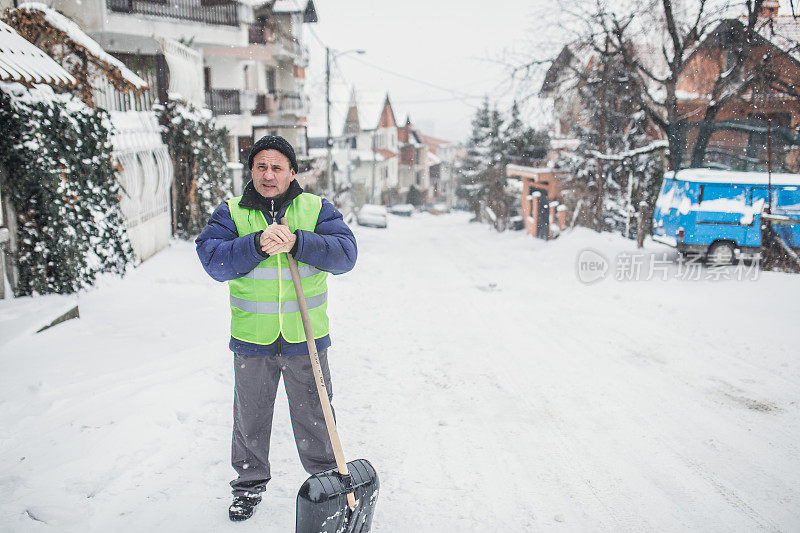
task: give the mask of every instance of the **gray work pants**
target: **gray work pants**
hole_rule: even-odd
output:
[[[270,467],[268,459],[274,403],[279,382],[282,375],[290,409],[290,416],[295,440],[302,465],[309,475],[336,467],[334,457],[311,367],[309,355],[279,356],[250,356],[234,354],[235,383],[234,416],[232,443],[232,465],[239,477],[230,482],[234,496],[262,492],[270,478]],[[329,398],[333,399],[329,368],[327,362],[327,349],[318,353]]]

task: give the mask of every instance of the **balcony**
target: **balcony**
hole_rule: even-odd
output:
[[[276,59],[280,61],[291,61],[293,64],[304,67],[308,65],[309,57],[309,50],[296,41],[282,38],[275,38],[267,43],[274,43],[273,54]]]
[[[235,0],[106,0],[107,7],[111,12],[149,15],[174,19],[191,21],[216,25],[239,26],[238,5]]]
[[[278,100],[278,110],[284,114],[299,116],[307,116],[310,107],[308,97],[295,92],[279,92],[277,96]]]
[[[216,115],[232,115],[241,114],[240,97],[240,91],[233,89],[212,89],[211,92],[207,91],[205,95],[206,99],[206,104],[212,111]]]
[[[272,94],[258,94],[256,97],[256,105],[253,111],[253,115],[269,115],[275,112],[277,108],[274,95]]]
[[[250,25],[248,31],[248,42],[251,44],[267,44],[276,42],[277,38],[273,30],[267,25],[263,23],[257,23]]]

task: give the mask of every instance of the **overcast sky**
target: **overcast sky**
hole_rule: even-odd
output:
[[[410,0],[386,2],[371,0],[314,0],[320,22],[305,25],[305,38],[312,54],[306,91],[312,96],[312,111],[310,119],[310,135],[325,135],[324,68],[325,52],[321,42],[338,52],[362,48],[366,54],[343,54],[336,59],[332,78],[333,112],[332,131],[339,134],[351,85],[367,98],[375,100],[388,91],[399,123],[409,113],[414,123],[425,133],[453,141],[462,141],[468,136],[472,117],[483,96],[502,97],[506,105],[512,98],[501,91],[507,74],[502,66],[493,60],[503,57],[504,51],[513,48],[519,51],[531,46],[543,3],[529,0],[463,1]],[[361,127],[374,127],[373,123]],[[377,116],[368,119],[376,122]]]

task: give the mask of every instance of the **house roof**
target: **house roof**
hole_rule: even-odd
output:
[[[358,133],[361,130],[360,125],[355,89],[352,89],[351,95],[347,113],[346,115],[342,132],[343,135],[350,135]]]
[[[778,16],[772,19],[763,16],[757,23],[753,46],[764,46],[781,51],[796,64],[800,65],[800,23],[789,16]],[[730,47],[731,43],[737,39],[743,39],[746,26],[742,20],[736,19],[724,19],[689,53],[684,64],[688,65],[692,59],[700,50],[719,47],[725,49]],[[692,99],[700,96],[692,94],[683,94],[684,99]]]
[[[389,95],[387,93],[380,115],[378,123],[378,128],[385,128],[396,127],[397,125],[392,107],[389,99]]]
[[[77,81],[67,71],[41,50],[22,37],[11,27],[0,20],[0,80],[19,82],[26,85],[38,83],[59,87],[66,87],[74,85]]]
[[[397,156],[398,155],[397,153],[387,149],[380,148],[375,150],[383,159],[383,160],[387,160]]]
[[[540,95],[544,96],[557,88],[557,83],[562,69],[569,65],[574,58],[574,56],[567,44],[561,50],[555,60],[552,62],[545,75],[544,80],[540,89]]]
[[[756,29],[760,35],[788,54],[797,61],[800,61],[800,21],[789,15],[779,15],[773,19],[765,18],[760,20]]]
[[[280,14],[303,13],[303,22],[312,23],[319,22],[313,0],[307,0],[305,3],[300,0],[274,0],[274,4],[272,6],[272,12],[275,13]]]
[[[407,117],[406,124],[402,127],[398,128],[398,142],[401,144],[409,144],[417,146],[423,144],[420,134],[416,130],[411,123],[410,117]]]
[[[86,50],[89,55],[93,57],[108,70],[119,73],[126,83],[138,90],[149,88],[148,83],[129,69],[120,61],[106,52],[100,45],[80,29],[77,24],[65,16],[41,3],[35,2],[19,4],[17,10],[27,12],[35,17],[40,16],[43,22],[62,33],[64,37]]]
[[[422,134],[420,136],[423,143],[427,145],[435,153],[442,146],[452,145],[454,143],[426,135]]]

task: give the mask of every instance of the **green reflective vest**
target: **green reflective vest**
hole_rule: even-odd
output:
[[[234,338],[254,344],[269,345],[281,335],[289,342],[298,343],[306,340],[286,252],[270,256],[241,278],[229,281],[231,315],[231,334]],[[307,264],[297,261],[315,340],[329,334],[329,321],[327,315],[327,273]],[[321,197],[303,192],[292,201],[285,214],[291,232],[299,229],[314,232],[321,208]],[[263,212],[239,207],[240,196],[228,200],[231,215],[240,237],[268,228]]]

